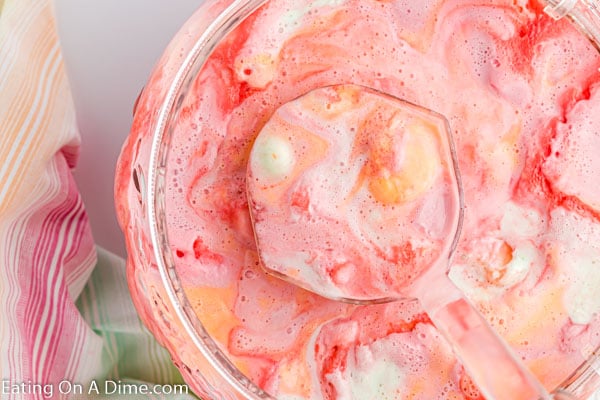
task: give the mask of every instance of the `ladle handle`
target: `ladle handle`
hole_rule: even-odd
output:
[[[566,400],[591,399],[593,394],[600,389],[600,346],[588,355],[583,353],[587,353],[584,348],[582,353],[587,359],[572,375],[563,382],[555,392],[554,400]],[[600,398],[597,394],[593,399]]]
[[[430,281],[429,290],[424,290],[420,300],[435,326],[450,344],[454,353],[483,395],[488,400],[524,400],[553,399],[525,366],[513,353],[505,342],[491,327],[483,317],[447,277],[443,276],[436,279],[435,285]]]

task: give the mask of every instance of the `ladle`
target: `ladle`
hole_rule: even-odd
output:
[[[462,189],[449,124],[442,115],[375,90],[356,85],[336,85],[316,89],[281,106],[266,123],[253,144],[247,171],[247,192],[251,217],[261,264],[268,272],[322,296],[340,301],[368,304],[404,299],[418,299],[436,327],[450,344],[455,354],[486,399],[509,400],[551,399],[548,393],[447,276],[451,256],[457,241],[462,221],[463,205]]]

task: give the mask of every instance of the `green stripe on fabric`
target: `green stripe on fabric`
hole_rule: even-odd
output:
[[[95,333],[101,337],[104,343],[102,362],[102,370],[99,379],[117,382],[131,383],[136,385],[155,384],[180,385],[184,384],[181,374],[173,364],[167,351],[160,346],[140,321],[127,288],[124,260],[98,247],[98,262],[86,286],[78,299],[76,304],[83,317]],[[195,399],[190,390],[188,394],[174,394],[151,397],[147,394],[139,398],[174,399]],[[135,394],[128,393],[125,398],[133,400]],[[119,398],[117,393],[110,398]]]

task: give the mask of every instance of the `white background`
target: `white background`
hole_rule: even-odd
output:
[[[149,76],[153,66],[172,37],[203,0],[106,0],[100,1],[78,0],[54,0],[58,29],[67,71],[73,94],[82,141],[80,158],[74,175],[76,179],[89,215],[96,243],[121,256],[125,255],[124,239],[116,220],[113,197],[113,187],[115,164],[122,145],[129,131],[132,120],[132,110],[134,102]]]

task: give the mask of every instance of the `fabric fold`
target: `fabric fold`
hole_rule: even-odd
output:
[[[93,381],[128,380],[166,384],[183,383],[164,348],[160,347],[140,323],[127,290],[123,260],[102,250],[97,253],[83,202],[71,173],[77,162],[80,139],[72,100],[56,31],[52,7],[49,0],[0,0],[0,378],[0,399],[93,398],[97,393],[60,392],[60,383],[89,388]],[[155,398],[193,398],[192,394],[172,396],[162,394]],[[41,388],[55,389],[50,397]],[[116,393],[111,398],[127,397]]]

